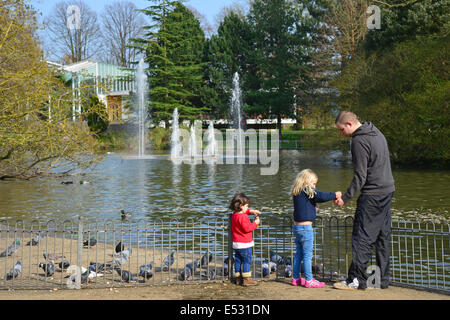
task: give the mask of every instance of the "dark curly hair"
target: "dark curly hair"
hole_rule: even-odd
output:
[[[241,206],[248,204],[250,205],[250,199],[243,193],[236,193],[232,199],[228,208],[234,212],[238,212],[241,211]]]

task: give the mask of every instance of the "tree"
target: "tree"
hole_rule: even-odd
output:
[[[23,0],[2,0],[0,6],[0,180],[8,178],[20,178],[27,179],[53,173],[57,170],[68,172],[77,168],[86,167],[99,160],[97,152],[98,144],[86,126],[71,121],[71,113],[73,101],[71,92],[64,84],[56,70],[49,68],[37,43],[35,35],[37,30],[35,13]],[[83,97],[89,90],[82,90]]]
[[[228,116],[229,108],[229,99],[231,95],[232,81],[234,73],[238,72],[241,78],[241,86],[243,86],[243,92],[248,92],[249,88],[246,86],[249,82],[246,78],[254,76],[256,68],[252,59],[253,41],[254,33],[244,16],[242,16],[232,11],[224,17],[218,28],[217,34],[213,35],[208,42],[207,51],[205,60],[209,62],[205,71],[207,75],[208,82],[208,87],[213,88],[214,95],[209,104],[214,106],[212,110],[215,115],[219,117]]]
[[[137,48],[130,46],[130,40],[137,37],[142,33],[145,22],[141,12],[139,12],[134,4],[128,1],[123,1],[121,2],[116,2],[105,6],[103,14],[101,15],[103,28],[103,38],[104,40],[106,60],[114,64],[124,67],[129,68],[131,67],[131,63],[137,60]]]
[[[301,25],[303,9],[297,2],[286,0],[256,0],[252,2],[248,20],[255,34],[254,58],[258,69],[251,85],[257,90],[247,93],[247,102],[255,110],[262,113],[268,117],[275,116],[277,120],[277,126],[281,135],[281,119],[285,116],[289,117],[294,115],[295,94],[294,83],[299,73],[300,69],[308,63],[309,59],[308,45],[310,40]]]
[[[143,38],[135,39],[134,44],[145,52],[145,60],[149,65],[148,69],[150,85],[151,107],[152,112],[156,115],[155,119],[166,121],[172,118],[173,110],[177,107],[181,119],[197,119],[201,113],[209,109],[198,104],[202,103],[198,99],[198,90],[201,86],[202,76],[202,69],[201,60],[203,55],[204,35],[199,22],[187,8],[178,1],[160,0],[153,0],[156,4],[142,10],[154,24],[145,27],[146,32]]]
[[[374,122],[383,132],[388,141],[392,158],[395,162],[403,164],[448,166],[450,158],[449,150],[450,132],[449,99],[449,68],[447,62],[449,58],[448,13],[449,1],[429,0],[416,1],[396,2],[390,1],[381,9],[382,29],[369,31],[358,47],[357,53],[351,57],[333,82],[339,93],[338,101],[341,108],[355,111],[362,119]]]
[[[99,52],[101,44],[100,40],[101,36],[100,26],[97,20],[97,14],[89,8],[89,6],[82,0],[64,1],[58,2],[55,6],[52,14],[46,18],[44,24],[51,42],[48,45],[48,51],[54,54],[58,59],[58,61],[69,63],[73,63],[94,57]],[[71,5],[74,8],[80,8],[73,11],[68,10]]]

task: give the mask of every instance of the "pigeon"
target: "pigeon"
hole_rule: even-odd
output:
[[[93,238],[92,238],[88,240],[84,240],[83,242],[83,246],[88,247],[88,246],[91,247],[95,246],[97,242],[97,240]]]
[[[184,269],[184,270],[181,271],[180,276],[181,280],[186,280],[193,275],[196,270],[196,269],[200,267],[200,263],[198,261],[194,261],[187,264],[186,265]]]
[[[131,217],[131,213],[127,212],[126,213],[123,209],[119,212],[121,213],[121,218],[122,220],[126,220],[127,218]]]
[[[43,251],[43,255],[45,260],[47,261],[45,262],[51,262],[53,265],[55,262],[55,261],[66,257],[64,256],[57,256],[54,254],[49,254],[45,251]]]
[[[292,265],[292,261],[291,257],[287,257],[283,258],[284,260],[284,264],[287,265]]]
[[[43,269],[44,271],[46,276],[48,277],[53,275],[55,271],[55,267],[53,263],[49,263],[43,264],[45,263],[39,263],[39,267]]]
[[[121,251],[117,253],[112,254],[113,257],[116,258],[122,258],[122,257],[126,259],[127,261],[130,256],[132,252],[132,250],[133,249],[129,248],[128,249]]]
[[[106,266],[111,267],[120,267],[120,268],[125,265],[130,256],[132,252],[132,251],[131,247],[130,249],[127,249],[119,253],[112,255],[117,255],[115,259],[108,263],[107,264]]]
[[[124,250],[124,245],[120,242],[116,245],[115,249],[115,253],[118,253]]]
[[[90,271],[97,272],[103,271],[105,267],[105,264],[103,264],[96,262],[90,262],[90,264],[88,268]]]
[[[137,276],[126,270],[121,270],[121,269],[116,267],[115,269],[117,272],[121,277],[122,281],[124,281],[128,283],[131,281],[136,281],[135,277]]]
[[[0,257],[4,257],[11,256],[11,255],[16,253],[20,246],[20,242],[17,238],[15,241],[15,242],[10,245],[4,252],[0,253]]]
[[[288,278],[292,277],[292,266],[290,265],[286,265],[285,268],[285,277]]]
[[[21,261],[17,261],[17,262],[12,268],[8,274],[6,275],[6,279],[9,280],[10,280],[17,277],[18,276],[22,273],[22,266]]]
[[[140,276],[144,278],[144,280],[149,279],[152,277],[152,265],[150,262],[149,264],[145,264],[140,266],[139,269],[140,270],[139,275]]]
[[[165,271],[169,271],[170,266],[173,265],[174,261],[174,252],[176,252],[172,250],[170,254],[166,257],[163,259],[162,264],[162,270]]]
[[[229,270],[229,265],[228,267],[229,262],[229,258],[227,256],[224,260],[223,275],[224,276],[228,276]]]
[[[283,257],[278,255],[272,250],[270,250],[270,261],[271,261],[278,264],[283,264],[284,260],[284,258]]]
[[[213,254],[208,251],[201,257],[200,263],[201,267],[207,267],[209,263],[210,262],[211,262],[213,258]]]
[[[69,268],[70,264],[67,260],[64,260],[58,263],[59,268],[64,270],[68,268]]]
[[[61,184],[73,184],[73,181],[62,181]]]
[[[210,269],[209,271],[206,270],[201,273],[201,277],[206,278],[208,280],[214,280],[216,275],[216,273],[214,269]]]
[[[33,237],[26,245],[27,246],[31,246],[29,245],[33,246],[38,245],[41,240],[42,240],[44,236],[43,237],[43,232],[42,232],[38,234]]]
[[[270,271],[269,264],[266,262],[262,262],[261,266],[262,270],[263,277],[268,277],[270,275]]]

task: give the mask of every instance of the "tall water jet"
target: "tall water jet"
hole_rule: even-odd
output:
[[[233,127],[235,130],[235,137],[237,145],[238,156],[242,157],[244,154],[243,136],[242,127],[242,120],[241,122],[242,114],[241,110],[242,104],[242,94],[239,81],[239,74],[235,71],[233,78],[232,94],[230,101],[230,111],[233,123]]]
[[[180,159],[182,156],[182,149],[180,141],[179,119],[178,110],[176,107],[173,113],[172,127],[171,142],[171,158],[174,159]]]
[[[147,125],[148,111],[147,106],[148,98],[148,85],[147,76],[144,69],[144,60],[145,59],[141,58],[138,65],[136,72],[136,84],[137,106],[137,112],[138,134],[138,157],[143,157],[145,154],[145,138],[147,134]]]
[[[213,157],[217,155],[216,153],[217,147],[217,143],[214,132],[214,127],[212,119],[209,124],[208,130],[207,133],[207,145],[205,149],[204,154],[207,157]]]
[[[195,125],[193,123],[190,128],[190,134],[189,149],[189,154],[192,160],[193,159],[197,158],[197,145],[195,129]]]

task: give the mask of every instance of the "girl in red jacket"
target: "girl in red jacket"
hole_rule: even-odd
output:
[[[250,268],[252,261],[252,248],[254,244],[252,237],[252,231],[256,229],[260,223],[259,215],[261,212],[257,210],[248,209],[250,203],[249,198],[242,193],[237,193],[231,201],[229,208],[230,210],[234,211],[231,217],[232,238],[235,255],[235,272],[236,284],[245,286],[256,285],[256,281],[251,280],[251,273]],[[255,222],[251,223],[248,215],[255,213],[256,217]],[[242,268],[242,274],[241,271],[241,266]]]

